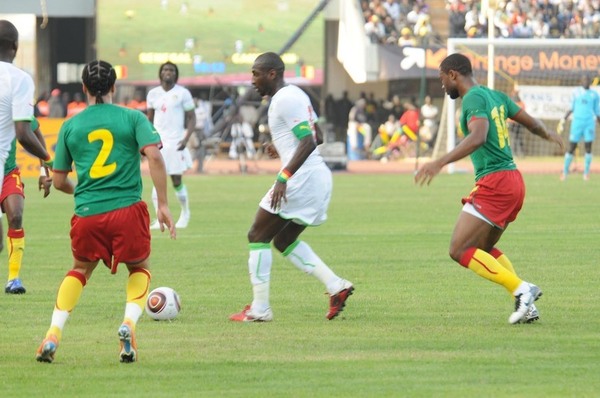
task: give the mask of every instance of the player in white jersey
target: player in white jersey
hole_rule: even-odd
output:
[[[6,20],[0,20],[0,175],[4,176],[4,167],[11,148],[12,141],[16,138],[27,151],[45,161],[50,161],[50,157],[44,146],[32,132],[31,125],[34,113],[34,86],[32,78],[25,72],[12,65],[18,49],[18,31],[12,23]],[[24,293],[25,289],[22,285],[16,270],[11,270],[9,264],[9,279],[5,289],[5,293]],[[23,229],[18,232],[18,237],[22,237]],[[18,244],[13,250],[19,251]],[[0,250],[2,250],[2,244],[0,238]],[[0,193],[3,188],[0,183]],[[24,248],[21,244],[20,251]]]
[[[316,122],[317,117],[307,95],[298,87],[285,84],[283,77],[285,66],[278,54],[268,52],[257,57],[252,68],[252,83],[261,96],[268,95],[272,97],[268,113],[268,122],[274,147],[267,148],[267,152],[278,153],[283,165],[274,184],[261,201],[253,224],[248,232],[249,248],[248,266],[253,292],[253,301],[240,312],[230,316],[230,320],[239,322],[270,321],[274,318],[269,299],[270,275],[272,260],[271,244],[300,270],[314,276],[324,284],[330,296],[330,303],[326,318],[332,320],[343,310],[346,300],[354,291],[352,283],[336,275],[299,236],[307,226],[320,226],[327,218],[327,211],[332,191],[332,176],[316,147],[319,131]]]
[[[160,134],[163,147],[161,151],[178,200],[181,206],[180,216],[176,224],[176,228],[186,228],[190,219],[189,198],[186,186],[183,183],[182,174],[192,166],[192,160],[190,152],[186,147],[189,139],[193,133],[196,125],[195,104],[190,92],[184,87],[177,84],[178,76],[178,67],[169,61],[159,67],[159,76],[161,85],[149,91],[147,97],[147,111],[148,117]],[[152,199],[155,210],[157,209],[157,197],[155,188],[153,186]],[[159,224],[156,220],[149,228],[160,229]]]

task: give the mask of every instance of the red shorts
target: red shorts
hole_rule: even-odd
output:
[[[517,170],[511,170],[496,172],[486,175],[477,181],[475,187],[468,196],[462,199],[462,204],[471,203],[475,210],[496,226],[502,229],[506,228],[507,224],[515,220],[519,212],[522,207],[525,195],[525,186],[521,173]]]
[[[74,215],[71,220],[71,238],[72,252],[75,259],[86,262],[101,260],[111,269],[111,273],[116,273],[118,263],[137,263],[149,258],[151,247],[151,236],[149,228],[150,219],[146,202],[140,201],[130,206],[105,213],[84,217]]]
[[[24,185],[21,179],[20,171],[17,167],[4,177],[2,188],[0,195],[0,203],[3,203],[8,196],[16,194],[24,197]]]

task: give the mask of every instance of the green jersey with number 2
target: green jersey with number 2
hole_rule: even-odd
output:
[[[160,145],[160,137],[145,115],[138,111],[110,104],[97,104],[88,107],[76,116],[65,121],[60,130],[56,145],[54,167],[55,172],[67,172],[72,170],[73,164],[77,175],[77,185],[75,189],[75,215],[84,216],[99,214],[129,206],[141,200],[142,186],[140,166],[142,148],[151,145]]]

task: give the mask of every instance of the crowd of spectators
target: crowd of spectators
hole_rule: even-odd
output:
[[[373,93],[361,92],[358,99],[352,101],[345,91],[339,99],[335,99],[332,95],[328,95],[325,101],[324,116],[335,132],[337,137],[346,137],[348,155],[350,160],[369,159],[378,159],[384,161],[397,158],[414,156],[415,146],[419,135],[422,151],[427,151],[435,139],[439,123],[438,116],[439,111],[428,95],[422,107],[418,107],[416,98],[402,99],[396,94],[387,99],[376,99]]]
[[[429,8],[424,0],[361,0],[360,3],[362,12],[365,19],[365,29],[366,33],[373,43],[392,44],[402,46],[415,46],[421,43],[422,38],[432,33],[433,31],[430,21]]]
[[[566,0],[517,0],[505,1],[498,1],[493,19],[495,36],[503,38],[598,38],[600,34],[600,0],[582,0],[578,1]],[[450,37],[487,37],[487,17],[481,8],[481,1],[448,0],[446,7],[450,14]]]
[[[495,37],[504,38],[600,38],[600,0],[499,0],[493,18]],[[431,26],[430,6],[423,0],[360,0],[361,10],[365,19],[365,32],[372,42],[402,46],[418,46],[422,44],[423,37],[440,36]],[[486,13],[482,8],[482,0],[446,0],[446,9],[449,15],[448,37],[488,37],[488,21]]]

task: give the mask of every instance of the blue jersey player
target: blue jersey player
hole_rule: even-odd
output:
[[[583,139],[585,147],[584,168],[583,178],[585,181],[589,180],[589,176],[592,157],[592,144],[595,138],[595,130],[596,120],[600,121],[600,95],[594,90],[590,89],[590,77],[585,74],[582,78],[582,86],[577,89],[574,95],[572,103],[572,107],[559,122],[559,130],[561,130],[566,119],[573,113],[569,137],[570,145],[565,155],[563,172],[560,179],[564,181],[567,177],[577,144]]]

